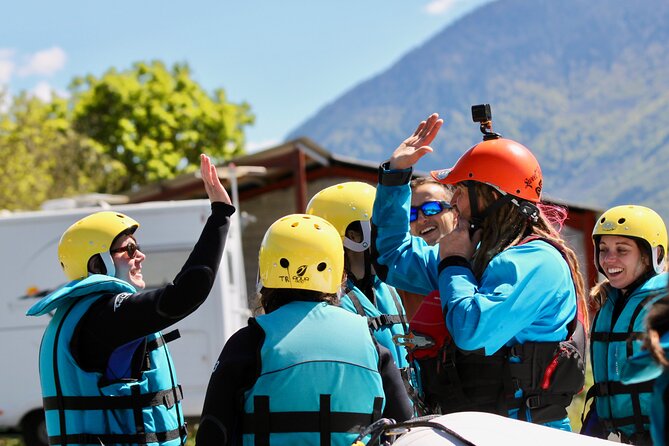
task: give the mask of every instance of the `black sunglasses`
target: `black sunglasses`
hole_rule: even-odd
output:
[[[418,217],[418,212],[419,210],[427,217],[439,214],[445,210],[451,210],[452,206],[448,202],[444,201],[428,201],[423,203],[417,207],[412,206],[410,209],[410,222],[416,221]]]
[[[140,246],[138,244],[131,242],[128,243],[128,244],[120,248],[110,250],[111,253],[126,252],[129,258],[131,259],[135,257],[137,252],[137,251],[141,250]]]

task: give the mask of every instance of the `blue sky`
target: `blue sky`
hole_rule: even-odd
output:
[[[256,1],[193,0],[186,2],[147,0],[118,0],[106,2],[75,0],[65,2],[23,0],[3,3],[0,31],[0,85],[13,94],[25,89],[45,99],[51,89],[64,92],[72,77],[90,74],[99,76],[112,67],[122,70],[129,68],[133,62],[158,59],[170,65],[176,62],[188,62],[194,77],[208,92],[223,87],[232,102],[247,101],[256,115],[256,124],[247,130],[248,149],[263,148],[280,141],[293,129],[323,106],[357,84],[385,70],[407,52],[423,43],[450,23],[475,8],[494,0],[361,0],[309,1],[300,0]]]

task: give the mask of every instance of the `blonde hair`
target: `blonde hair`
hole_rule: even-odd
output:
[[[483,221],[481,242],[472,259],[472,268],[476,277],[480,280],[486,267],[495,256],[508,248],[519,244],[527,237],[535,236],[548,242],[561,252],[570,270],[577,297],[578,306],[582,312],[586,312],[586,293],[583,279],[575,252],[567,245],[553,225],[557,224],[560,228],[567,212],[562,208],[540,204],[538,222],[533,222],[521,213],[516,205],[509,202],[497,209]],[[476,195],[479,199],[480,207],[484,210],[499,198],[499,192],[492,187],[479,182],[473,182]]]

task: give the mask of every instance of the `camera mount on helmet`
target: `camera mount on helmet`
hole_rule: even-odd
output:
[[[492,116],[490,104],[478,104],[471,107],[472,118],[474,122],[480,122],[480,130],[483,134],[483,139],[484,141],[501,138],[501,135],[492,131]]]

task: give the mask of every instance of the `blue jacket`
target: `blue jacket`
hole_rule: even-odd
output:
[[[508,248],[494,257],[488,265],[479,282],[471,269],[463,266],[448,266],[439,272],[439,246],[429,246],[419,237],[411,236],[409,230],[409,215],[411,192],[409,184],[388,186],[379,183],[371,221],[376,229],[375,245],[376,261],[383,269],[379,274],[385,282],[397,288],[420,294],[428,294],[435,289],[439,290],[442,307],[446,316],[445,322],[456,346],[465,356],[459,355],[457,362],[472,359],[466,352],[477,352],[492,360],[494,354],[504,348],[533,343],[556,343],[568,339],[569,325],[575,319],[577,311],[577,297],[569,266],[559,251],[547,242],[536,240]],[[568,419],[563,414],[546,418],[552,421],[545,424],[569,430]],[[515,398],[524,398],[539,389],[528,388],[516,393]],[[530,414],[519,414],[510,408],[508,416],[531,419]],[[463,382],[473,379],[470,373],[460,377]],[[479,371],[484,372],[490,368],[482,362]],[[557,413],[567,414],[563,409],[558,408]],[[571,400],[571,395],[564,394],[565,400]],[[551,354],[550,348],[543,355]]]
[[[394,287],[421,294],[426,294],[438,288],[443,307],[447,311],[446,324],[458,348],[468,351],[484,350],[486,355],[491,355],[503,347],[529,342],[565,341],[568,333],[568,325],[576,316],[576,293],[569,268],[561,253],[548,243],[538,240],[511,247],[494,257],[485,270],[479,283],[470,269],[459,266],[450,266],[438,273],[439,255],[438,246],[430,247],[420,237],[412,237],[409,232],[409,211],[411,195],[410,186],[388,186],[378,185],[372,220],[377,229],[375,247],[379,255],[377,261],[388,268],[386,282]]]
[[[83,280],[71,282],[41,300],[28,311],[28,316],[40,316],[55,310],[55,314],[46,329],[40,349],[40,374],[49,444],[125,444],[176,445],[185,443],[186,435],[184,420],[180,402],[182,398],[181,389],[178,385],[173,363],[162,335],[157,333],[122,346],[113,353],[106,374],[82,370],[70,351],[70,343],[79,320],[96,300],[105,295],[124,293],[133,294],[136,290],[126,282],[105,275],[93,275]],[[137,381],[124,376],[124,372],[137,348],[141,347],[144,342],[150,366]]]
[[[376,301],[374,305],[367,296],[348,279],[347,284],[348,293],[341,298],[341,307],[351,312],[367,317],[372,333],[379,343],[389,349],[393,356],[396,365],[400,368],[408,367],[407,352],[405,347],[394,343],[392,337],[397,334],[406,335],[408,330],[406,315],[401,299],[395,289],[387,285],[374,276],[373,289]]]
[[[261,372],[255,384],[244,394],[244,445],[253,445],[256,441],[273,445],[322,444],[321,439],[332,445],[350,445],[363,427],[379,418],[385,405],[382,381],[378,368],[379,356],[365,320],[342,309],[325,303],[295,301],[287,304],[270,313],[255,318],[265,335],[261,351]],[[253,438],[261,434],[263,439]]]
[[[620,432],[627,436],[637,433],[648,432],[650,428],[651,398],[654,380],[627,385],[621,384],[621,373],[630,357],[642,351],[642,337],[645,331],[644,320],[650,305],[662,295],[667,286],[667,274],[663,273],[649,279],[635,290],[626,298],[624,306],[617,319],[613,322],[613,312],[617,302],[623,298],[619,290],[612,289],[594,321],[591,336],[591,357],[594,382],[593,389],[589,393],[594,394],[597,415],[605,429],[610,432]]]

